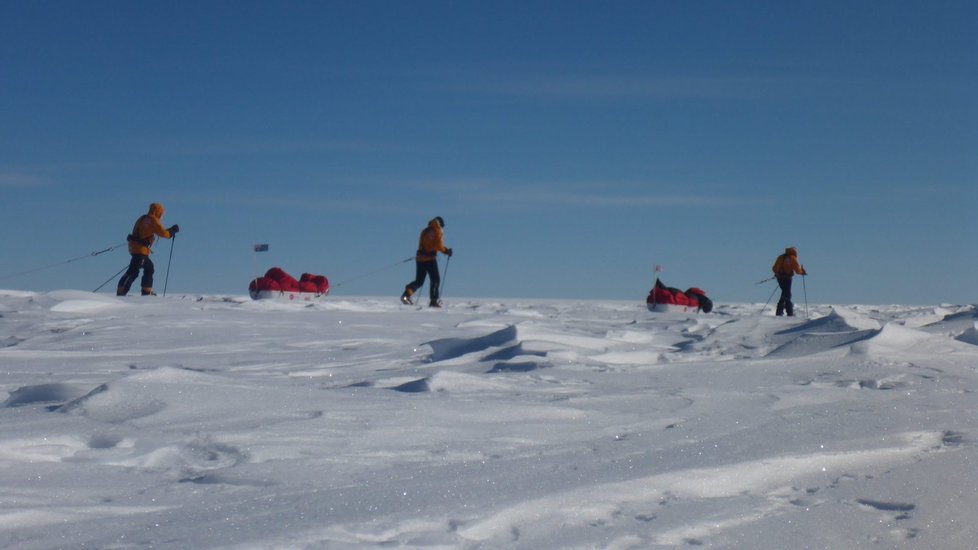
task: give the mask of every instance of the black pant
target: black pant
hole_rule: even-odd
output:
[[[141,280],[141,285],[142,289],[152,289],[153,283],[153,277],[155,270],[153,262],[148,256],[139,254],[132,254],[132,257],[128,269],[119,282],[117,294],[124,295],[128,293],[132,284],[138,276],[141,268],[144,272]]]
[[[430,276],[430,298],[431,302],[437,302],[439,298],[440,276],[438,269],[438,265],[436,260],[431,260],[427,261],[416,261],[416,279],[405,287],[410,290],[410,295],[415,292],[425,283],[426,275]]]
[[[777,305],[776,315],[783,315],[786,311],[788,316],[794,316],[794,306],[791,300],[792,296],[791,288],[792,284],[792,276],[778,276],[777,280],[781,290],[781,295]]]

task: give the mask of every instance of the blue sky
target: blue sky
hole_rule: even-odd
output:
[[[124,249],[21,276],[7,276],[120,244],[151,201],[165,204],[164,224],[180,223],[182,231],[172,247],[168,293],[245,293],[250,276],[269,267],[328,275],[337,295],[398,295],[413,275],[413,264],[396,264],[412,255],[422,226],[436,214],[446,219],[446,242],[455,249],[445,284],[446,297],[645,299],[657,263],[668,285],[701,287],[717,301],[766,301],[774,284],[756,286],[784,246],[796,246],[810,274],[803,289],[812,303],[978,303],[975,208],[978,204],[978,2],[656,2],[389,2],[70,2],[0,2],[0,214],[0,289],[94,289],[129,262]],[[164,241],[154,255],[161,289],[172,244]],[[269,253],[253,254],[254,243],[270,243]]]

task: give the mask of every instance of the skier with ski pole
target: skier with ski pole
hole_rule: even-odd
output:
[[[806,277],[807,273],[803,266],[799,263],[797,258],[798,252],[795,247],[787,247],[784,253],[778,256],[772,267],[772,270],[781,290],[781,295],[776,308],[776,315],[781,316],[786,313],[789,316],[794,316],[794,305],[791,300],[792,296],[791,285],[792,287],[792,279],[795,273]]]
[[[441,307],[440,294],[440,286],[441,278],[439,274],[437,262],[437,253],[441,252],[450,258],[454,251],[444,245],[444,234],[443,230],[445,223],[442,217],[438,216],[429,221],[426,227],[420,232],[418,249],[415,257],[416,269],[416,275],[415,280],[406,285],[405,289],[400,298],[401,302],[409,305],[413,305],[412,295],[424,284],[426,277],[430,277],[429,295],[430,299],[429,306],[436,308]]]
[[[134,225],[132,232],[127,238],[131,260],[127,270],[118,283],[117,296],[126,296],[142,268],[141,291],[142,296],[155,295],[153,291],[153,279],[155,268],[150,256],[152,246],[155,242],[157,236],[168,239],[172,238],[179,230],[179,226],[175,224],[168,228],[164,228],[161,221],[164,211],[163,205],[152,202],[147,213],[139,217]]]

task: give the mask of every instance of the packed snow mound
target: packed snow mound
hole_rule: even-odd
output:
[[[59,410],[65,413],[83,416],[97,421],[111,423],[122,423],[156,415],[171,407],[187,409],[193,407],[215,405],[215,399],[222,397],[212,389],[222,385],[220,377],[189,370],[171,367],[163,367],[156,369],[136,372],[113,381],[101,384],[87,394],[63,405]]]
[[[885,347],[896,349],[907,349],[934,340],[934,336],[920,330],[909,328],[893,323],[888,323],[883,328],[878,335],[866,342],[866,345]]]
[[[562,358],[586,356],[598,362],[619,362],[629,364],[657,363],[659,359],[657,352],[617,352],[607,353],[614,343],[605,338],[579,334],[563,333],[543,329],[528,322],[510,325],[481,336],[462,338],[447,338],[424,343],[432,348],[431,361],[444,365],[475,362],[492,363],[490,373],[517,372],[526,372],[549,367],[551,362],[543,358]],[[668,341],[675,342],[675,338]]]
[[[474,353],[481,352],[490,348],[502,346],[516,341],[517,335],[517,329],[515,325],[511,325],[481,337],[469,338],[447,338],[430,341],[425,343],[433,349],[431,361],[443,361],[455,359]]]
[[[36,295],[36,293],[32,291],[25,291],[9,289],[0,289],[0,298],[6,298],[10,297],[17,298],[28,298],[32,297]],[[6,307],[6,304],[4,304],[0,307]]]
[[[806,322],[784,332],[846,332],[866,330],[881,330],[881,324],[876,320],[854,310],[838,306],[831,306],[829,314]]]
[[[853,352],[868,354],[889,354],[912,351],[918,353],[943,353],[957,350],[955,344],[960,344],[957,340],[916,329],[909,328],[893,322],[885,324],[879,334],[853,345]]]
[[[956,337],[957,340],[969,344],[978,346],[978,323],[975,323],[973,326],[965,330],[960,336]]]
[[[205,472],[230,468],[247,459],[247,454],[235,447],[203,439],[199,439],[160,447],[141,448],[135,445],[126,452],[104,461],[105,464],[170,472],[175,472],[176,477],[182,481],[199,481]]]
[[[432,391],[450,392],[460,394],[469,393],[480,394],[484,392],[507,392],[513,390],[513,383],[501,381],[497,378],[492,378],[479,375],[448,371],[446,370],[433,375],[429,382],[429,386]]]
[[[61,290],[49,292],[39,297],[40,301],[47,303],[50,310],[54,312],[71,313],[85,313],[110,308],[127,306],[127,302],[116,297],[88,292],[73,290]]]
[[[767,356],[772,357],[797,357],[817,354],[839,349],[847,351],[849,345],[873,336],[879,332],[881,326],[878,321],[849,309],[833,305],[827,315],[812,320],[802,321],[796,326],[776,332],[770,339],[776,346]]]
[[[65,413],[83,416],[100,422],[119,423],[151,415],[161,411],[166,407],[166,403],[155,396],[155,392],[146,387],[141,388],[120,384],[103,384],[82,397],[71,401],[62,406],[59,410]]]
[[[937,334],[959,336],[963,336],[969,329],[973,329],[978,322],[978,308],[971,306],[965,310],[945,315],[938,321],[919,327],[922,330],[932,334]]]
[[[3,406],[11,407],[50,403],[63,403],[78,397],[85,392],[76,385],[59,383],[48,383],[20,387],[11,391]]]

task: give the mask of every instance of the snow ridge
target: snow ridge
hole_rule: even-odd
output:
[[[643,303],[463,300],[438,311],[408,309],[388,298],[329,299],[319,303],[263,305],[227,296],[113,297],[74,291],[35,293],[0,291],[0,537],[9,548],[60,548],[68,535],[78,547],[237,548],[542,548],[805,547],[970,548],[978,533],[972,514],[978,506],[978,483],[971,475],[978,433],[978,334],[974,306],[814,306],[812,319],[760,315],[760,304],[720,304],[712,315],[650,313]]]

